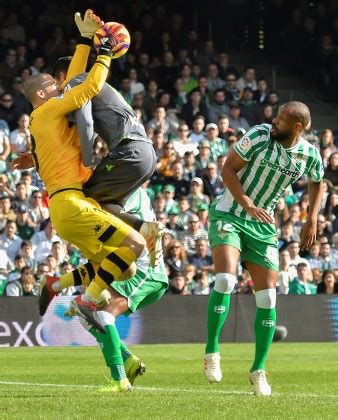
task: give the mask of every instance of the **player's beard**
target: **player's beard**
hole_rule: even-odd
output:
[[[276,133],[274,135],[271,131],[270,134],[271,139],[272,139],[281,143],[285,142],[286,141],[291,138],[292,138],[292,130],[290,130],[283,132],[278,131],[275,127],[273,127],[276,131]]]

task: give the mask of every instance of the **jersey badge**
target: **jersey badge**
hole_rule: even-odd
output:
[[[250,146],[250,139],[248,137],[244,137],[240,140],[239,145],[240,149],[245,150],[247,150]]]

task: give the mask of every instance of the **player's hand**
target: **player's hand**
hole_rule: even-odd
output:
[[[29,169],[33,167],[34,167],[34,161],[31,152],[26,152],[13,159],[11,163],[11,166],[13,170],[17,169],[20,170]]]
[[[274,218],[268,213],[265,209],[256,207],[252,207],[248,209],[247,212],[250,216],[256,219],[261,222],[270,224],[275,222]]]
[[[114,58],[115,53],[119,52],[124,45],[124,42],[121,42],[119,37],[117,36],[111,35],[109,36],[100,38],[101,46],[98,51],[98,55],[103,54],[109,55],[113,60]]]
[[[301,247],[302,249],[309,250],[316,238],[317,228],[317,220],[311,219],[309,219],[303,226],[300,231]]]
[[[74,18],[76,24],[82,37],[86,37],[87,38],[92,39],[97,30],[105,23],[96,15],[95,15],[91,9],[88,9],[85,13],[83,20],[81,17],[81,14],[78,12],[75,13]]]

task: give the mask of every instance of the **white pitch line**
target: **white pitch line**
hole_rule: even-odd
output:
[[[230,390],[220,390],[208,388],[200,389],[172,388],[156,387],[137,386],[133,389],[144,391],[157,392],[172,392],[176,393],[180,392],[191,393],[197,394],[196,393],[223,395],[253,395],[253,393],[248,391]],[[35,387],[48,387],[71,388],[98,388],[104,386],[104,384],[100,385],[72,384],[60,384],[38,383],[25,382],[9,381],[0,381],[0,385],[28,386]],[[273,393],[273,396],[287,396],[289,395],[294,397],[309,398],[330,398],[337,399],[338,396],[329,394],[327,395],[323,395],[312,393],[296,393],[292,392],[288,393]]]

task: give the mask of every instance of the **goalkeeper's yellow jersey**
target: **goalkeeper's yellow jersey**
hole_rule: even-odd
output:
[[[49,195],[61,189],[74,187],[78,187],[88,180],[91,174],[91,170],[83,166],[79,140],[75,126],[70,126],[66,114],[82,106],[100,91],[106,79],[108,73],[111,57],[100,55],[84,82],[61,95],[50,99],[42,105],[36,108],[31,114],[29,127],[32,135],[32,144],[31,149],[35,164],[38,172],[45,185]]]

